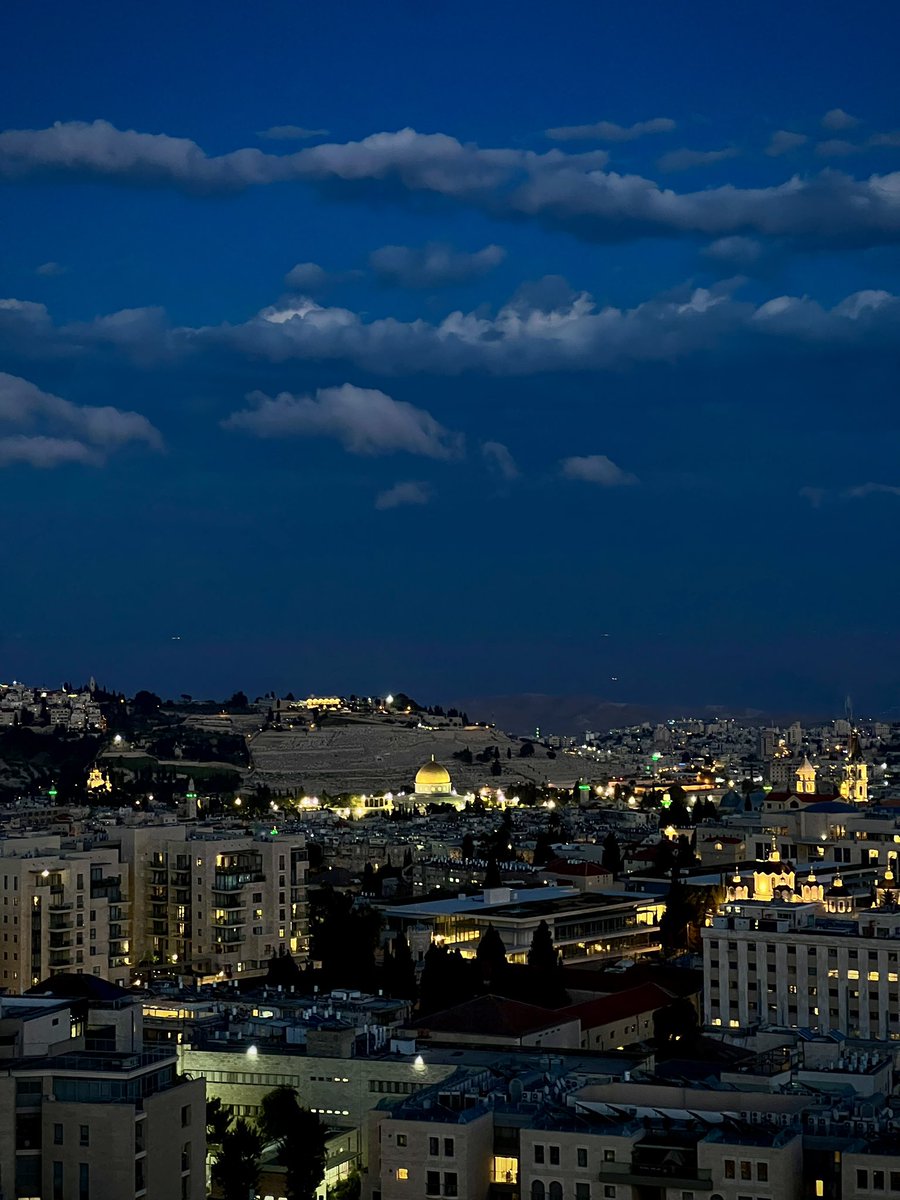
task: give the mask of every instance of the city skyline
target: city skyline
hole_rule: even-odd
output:
[[[346,6],[339,15],[276,4],[263,15],[219,8],[215,22],[162,3],[153,18],[100,3],[87,23],[54,2],[51,42],[24,9],[10,15],[12,58],[1,84],[0,220],[13,231],[0,271],[0,460],[5,486],[3,676],[182,693],[406,691],[427,703],[537,693],[678,710],[713,705],[838,715],[849,692],[859,713],[892,713],[897,655],[892,537],[900,495],[895,407],[900,291],[900,127],[890,57],[899,18],[882,4],[859,5],[852,28],[826,5],[699,5],[691,21],[660,4],[622,13],[577,4],[548,32],[543,12],[505,4],[440,12]]]

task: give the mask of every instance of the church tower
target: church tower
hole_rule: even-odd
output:
[[[802,763],[795,773],[795,777],[796,785],[795,790],[797,795],[816,794],[817,789],[816,774],[815,769],[809,761],[808,757],[805,756]]]
[[[848,800],[863,803],[868,802],[868,766],[862,756],[859,740],[858,731],[853,729],[850,735],[848,750],[843,773],[843,781],[841,785],[841,795]]]

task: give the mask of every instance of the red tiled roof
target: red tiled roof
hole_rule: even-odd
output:
[[[584,878],[591,877],[611,877],[611,872],[598,863],[586,860],[567,860],[559,858],[552,861],[542,869],[544,873]]]
[[[559,1015],[579,1018],[583,1029],[590,1029],[643,1013],[655,1011],[666,1006],[672,1002],[674,995],[657,984],[645,983],[598,999],[585,1001],[561,1010]]]
[[[576,1019],[573,1015],[561,1010],[556,1012],[532,1005],[489,994],[437,1013],[418,1022],[418,1028],[431,1033],[466,1033],[507,1037],[518,1037]]]

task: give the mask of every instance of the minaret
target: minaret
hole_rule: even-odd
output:
[[[807,794],[816,794],[817,788],[815,769],[810,762],[807,756],[804,756],[802,763],[795,773],[796,787],[796,794],[800,795]]]
[[[862,756],[859,739],[858,732],[855,728],[851,731],[841,787],[841,795],[851,801],[863,803],[868,802],[868,767]]]

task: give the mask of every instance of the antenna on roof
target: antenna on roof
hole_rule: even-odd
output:
[[[845,698],[845,712],[846,718],[852,727],[853,719],[853,708],[851,696],[848,694]]]

